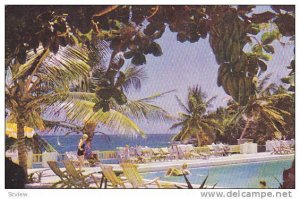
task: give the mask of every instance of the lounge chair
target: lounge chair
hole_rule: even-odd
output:
[[[71,161],[65,160],[63,162],[65,166],[67,174],[70,176],[70,180],[75,187],[76,188],[90,188],[90,185],[95,184],[98,188],[100,187],[95,176],[92,174],[96,174],[94,173],[92,173],[85,175],[80,171],[76,170],[76,169]]]
[[[130,150],[128,154],[127,152],[126,154],[125,149],[124,147],[118,147],[117,150],[117,156],[119,160],[120,163],[125,162],[130,162],[135,163],[139,161],[139,159],[134,155],[135,153],[134,151]]]
[[[291,147],[287,145],[284,141],[280,140],[280,141],[278,140],[273,141],[271,143],[271,147],[273,148],[273,152],[272,150],[271,154],[286,154],[293,153],[294,151]]]
[[[66,155],[69,161],[71,161],[77,168],[79,165],[79,161],[77,155],[73,152],[65,152]],[[90,167],[90,164],[88,160],[84,160],[84,166],[86,167]]]
[[[184,145],[177,145],[177,151],[179,160],[180,159],[189,159],[188,154],[187,156],[186,151]]]
[[[201,155],[197,153],[192,145],[186,145],[185,149],[186,148],[185,154],[186,152],[186,156],[192,159],[193,158],[201,158]]]
[[[148,185],[154,184],[158,187],[156,188],[161,188],[161,185],[159,181],[159,177],[149,181],[143,179],[141,175],[139,173],[137,167],[138,166],[131,163],[121,163],[120,166],[122,167],[124,176],[126,177],[128,181],[133,187],[134,188],[142,188],[140,187],[148,188]]]
[[[150,148],[145,148],[141,149],[136,155],[137,155],[136,159],[137,157],[137,162],[144,163],[151,162],[152,160],[152,153]]]
[[[62,171],[59,167],[57,162],[55,161],[47,161],[47,163],[52,171],[60,178],[60,181],[57,182],[53,184],[51,188],[69,188],[73,186],[73,185],[66,171]],[[61,186],[58,186],[59,185]]]
[[[213,150],[212,151],[212,155],[217,156],[224,156],[225,154],[225,153],[224,149],[221,148],[217,145],[211,145]]]
[[[100,164],[100,167],[102,171],[102,173],[106,179],[110,182],[112,187],[117,188],[119,187],[126,188],[125,185],[124,181],[120,180],[122,179],[118,177],[115,173],[112,168],[112,166],[105,166]]]
[[[194,147],[195,152],[200,155],[200,156],[206,158],[204,159],[208,159],[210,157],[211,153],[209,147]]]
[[[284,153],[289,154],[290,153],[294,153],[294,149],[285,141],[284,140],[280,140],[280,145],[282,149],[284,152]]]
[[[228,156],[226,155],[230,155],[229,154],[230,147],[227,145],[223,145],[225,144],[221,143],[217,145],[219,149],[220,152],[223,151],[223,155]]]
[[[158,161],[165,160],[167,156],[167,154],[163,154],[159,148],[151,148],[153,156],[153,157],[151,158],[155,160],[153,161],[160,160]]]
[[[165,159],[171,160],[176,158],[176,155],[174,153],[170,153],[169,149],[167,147],[163,147],[161,148],[160,149],[161,153],[164,157],[165,155]]]
[[[240,153],[240,145],[229,145],[229,148],[228,153],[232,154],[236,153]]]

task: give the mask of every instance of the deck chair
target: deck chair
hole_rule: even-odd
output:
[[[102,171],[102,173],[105,177],[111,184],[112,187],[114,188],[123,187],[121,188],[126,188],[125,185],[124,181],[116,175],[112,168],[112,166],[105,166],[100,164],[100,167]]]
[[[294,153],[294,149],[288,145],[288,143],[283,140],[280,140],[280,146],[283,151],[283,153],[287,154]]]
[[[229,149],[228,153],[232,154],[236,153],[240,153],[240,145],[229,145]]]
[[[179,159],[190,159],[191,157],[191,153],[190,155],[187,149],[186,145],[178,145],[177,147],[178,151],[178,155]]]
[[[211,145],[213,149],[212,154],[215,156],[223,156],[225,153],[225,151],[217,145]]]
[[[79,165],[79,161],[77,155],[73,152],[65,152],[66,155],[69,161],[71,161],[77,168]],[[84,160],[84,166],[86,167],[90,167],[90,164],[88,160]]]
[[[131,163],[121,163],[120,166],[122,167],[124,176],[126,177],[128,181],[133,187],[134,188],[140,188],[145,187],[143,188],[148,188],[148,185],[154,184],[158,187],[156,188],[161,188],[161,185],[158,180],[159,180],[159,177],[149,181],[143,179],[141,175],[139,173],[137,167],[138,166]]]
[[[201,155],[197,153],[192,145],[186,145],[186,152],[185,150],[186,156],[188,156],[190,158],[201,158]]]
[[[168,148],[166,147],[162,147],[161,149],[160,147],[161,154],[164,155],[166,160],[168,159],[169,160],[175,159],[176,157],[177,156],[173,153],[172,155],[170,152]]]
[[[92,174],[96,174],[94,173],[92,173],[85,175],[80,171],[76,170],[76,169],[71,161],[66,160],[62,162],[65,166],[67,174],[70,176],[70,180],[75,187],[76,188],[90,188],[90,185],[95,184],[98,188],[100,187],[95,176]]]
[[[167,154],[163,154],[159,149],[160,148],[151,148],[153,156],[152,158],[155,160],[153,161],[160,160],[158,161],[165,160],[167,156]]]
[[[209,147],[205,146],[203,147],[194,147],[195,152],[200,155],[200,156],[206,158],[204,159],[208,159],[210,157],[211,153]]]
[[[66,171],[62,171],[59,167],[57,162],[55,161],[47,161],[47,163],[52,171],[60,178],[60,181],[57,182],[52,185],[51,188],[68,188],[72,187],[72,183],[69,176],[68,175]],[[61,185],[58,187],[56,186]]]
[[[274,140],[276,141],[272,141],[271,144],[272,149],[273,147],[273,152],[272,150],[271,154],[281,154],[279,155],[286,154],[293,153],[293,152],[292,148],[288,146],[288,145],[283,142],[285,141]]]
[[[271,154],[282,154],[282,152],[280,146],[281,145],[276,145],[280,143],[275,143],[275,141],[271,141],[270,146],[271,144],[272,150]]]
[[[117,150],[117,156],[119,160],[120,163],[124,162],[128,162],[137,163],[139,161],[138,157],[135,157],[134,153],[131,151],[130,150],[128,154],[125,153],[125,148],[123,147],[118,147]]]
[[[144,163],[151,162],[153,158],[152,159],[151,149],[148,148],[144,148],[139,151],[141,152],[137,152],[137,155],[136,153],[138,161],[136,162]]]

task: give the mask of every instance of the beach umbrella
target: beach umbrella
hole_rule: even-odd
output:
[[[17,124],[15,123],[6,123],[6,135],[9,137],[17,139]],[[25,126],[24,129],[25,137],[30,138],[32,138],[35,133],[34,129],[30,127]]]

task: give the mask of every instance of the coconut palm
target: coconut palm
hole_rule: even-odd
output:
[[[171,118],[168,112],[161,108],[152,104],[153,101],[173,91],[154,94],[145,98],[133,100],[127,98],[128,94],[141,88],[142,81],[147,77],[143,67],[131,65],[123,68],[124,60],[121,54],[113,54],[109,47],[109,43],[102,41],[95,41],[88,51],[89,57],[89,63],[91,67],[91,71],[88,77],[83,81],[79,82],[72,88],[70,92],[66,91],[67,96],[65,100],[59,102],[54,106],[49,108],[53,118],[56,113],[64,111],[69,124],[57,122],[50,122],[53,127],[54,125],[68,128],[78,133],[88,133],[90,141],[93,138],[96,128],[101,126],[109,127],[120,134],[133,135],[138,134],[145,137],[145,134],[131,118],[137,120],[167,120]]]
[[[54,103],[58,100],[63,100],[65,96],[62,90],[66,89],[75,81],[83,77],[88,75],[90,68],[87,62],[88,58],[84,50],[77,47],[65,47],[55,55],[46,49],[39,48],[36,53],[33,51],[29,51],[26,62],[23,64],[19,64],[17,60],[13,60],[8,67],[6,74],[5,96],[6,100],[6,109],[8,113],[7,121],[17,123],[17,140],[19,163],[27,175],[27,162],[24,132],[25,125],[41,130],[45,129],[44,123],[42,119],[41,114],[44,108]]]
[[[211,104],[216,97],[209,98],[208,100],[206,95],[199,86],[193,86],[195,87],[190,87],[188,93],[188,97],[186,105],[176,96],[177,101],[180,106],[184,111],[183,113],[179,113],[179,121],[171,126],[171,130],[178,127],[182,127],[179,133],[173,137],[173,141],[183,141],[192,138],[197,138],[198,147],[204,144],[211,143],[215,138],[215,129],[219,127],[217,127],[217,123],[212,116],[207,112],[207,108],[211,106]]]
[[[266,131],[272,132],[274,136],[280,138],[281,136],[281,128],[285,125],[284,116],[288,116],[291,114],[286,111],[275,106],[276,102],[280,100],[292,100],[292,94],[287,92],[275,93],[278,87],[273,83],[267,84],[267,83],[271,76],[271,73],[260,80],[261,81],[257,80],[256,86],[255,91],[256,89],[255,95],[250,96],[248,103],[244,106],[240,106],[237,114],[233,117],[232,121],[240,122],[243,119],[245,122],[245,126],[240,136],[240,140],[246,135],[247,131],[252,124],[259,122],[263,122],[267,127]],[[236,106],[237,104],[233,105]]]

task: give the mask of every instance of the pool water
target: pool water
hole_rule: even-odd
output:
[[[201,184],[208,174],[208,178],[206,184],[212,186],[217,183],[216,187],[223,188],[259,188],[259,181],[264,180],[269,188],[278,188],[279,184],[275,177],[282,183],[282,174],[284,169],[290,168],[292,162],[292,158],[291,160],[269,161],[253,163],[234,164],[230,165],[218,166],[195,168],[189,168],[191,174],[187,176],[190,182],[194,184]],[[152,179],[156,177],[160,177],[160,180],[185,183],[184,176],[165,176],[165,171],[161,172],[151,172],[142,174],[145,179]]]

